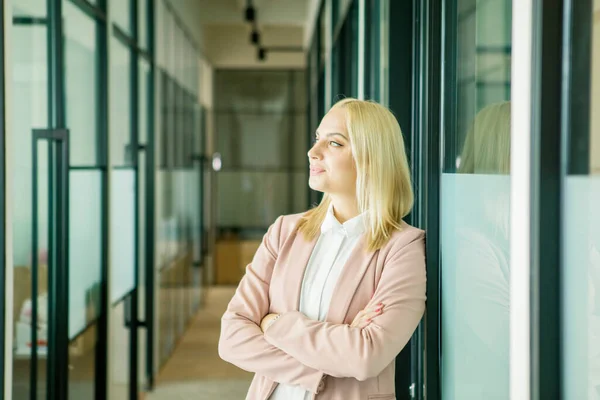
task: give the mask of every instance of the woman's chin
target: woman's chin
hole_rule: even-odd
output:
[[[314,178],[316,177],[310,177],[309,180],[309,187],[313,190],[317,191],[324,192],[324,185],[317,179]]]

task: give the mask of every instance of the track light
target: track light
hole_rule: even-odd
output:
[[[259,31],[253,30],[251,34],[251,43],[256,44],[258,44],[260,39],[260,36],[258,32]]]
[[[261,61],[265,61],[266,59],[266,49],[262,48],[259,48],[258,51],[258,59]]]
[[[256,13],[254,7],[251,5],[250,5],[246,8],[245,13],[245,18],[246,22],[254,22],[255,20],[255,15]]]

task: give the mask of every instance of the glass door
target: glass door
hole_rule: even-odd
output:
[[[26,0],[12,3],[12,27],[10,47],[10,98],[6,100],[12,104],[12,121],[8,148],[11,189],[8,193],[12,252],[8,267],[12,274],[12,332],[12,353],[7,364],[12,370],[12,382],[8,382],[7,397],[15,399],[105,399],[106,375],[106,261],[107,223],[105,127],[105,86],[100,75],[105,46],[103,42],[102,9],[77,1]]]

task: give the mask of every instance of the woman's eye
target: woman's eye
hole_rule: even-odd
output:
[[[332,141],[330,142],[329,142],[332,146],[337,147],[341,147],[342,145],[336,142]]]

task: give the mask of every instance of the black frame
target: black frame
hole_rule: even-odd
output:
[[[129,51],[130,65],[130,106],[131,116],[129,130],[130,141],[128,151],[130,156],[126,162],[126,166],[117,168],[133,169],[134,173],[134,241],[136,248],[134,252],[134,288],[112,304],[113,308],[118,303],[123,302],[125,318],[124,324],[129,330],[129,362],[128,391],[130,399],[136,399],[139,392],[138,380],[139,370],[138,360],[139,356],[138,328],[146,328],[146,363],[144,369],[148,383],[148,390],[152,390],[155,382],[154,369],[154,298],[154,251],[155,229],[154,225],[155,193],[155,178],[154,161],[155,157],[154,138],[154,77],[155,71],[154,44],[154,0],[127,0],[130,7],[129,22],[132,34],[129,34],[116,24],[111,25],[112,36]],[[145,59],[150,66],[145,105],[147,122],[146,143],[141,143],[139,137],[140,116],[139,77],[139,69],[140,59]],[[144,282],[140,282],[139,260],[140,254],[139,226],[140,218],[145,218],[146,226],[144,242],[145,266]],[[147,29],[147,49],[142,48],[139,43],[140,28],[138,21],[139,4],[144,1],[146,2],[145,28]],[[141,167],[139,161],[139,152],[145,152],[145,214],[140,216],[140,179]],[[144,320],[139,314],[139,287],[142,283],[145,287]]]
[[[562,147],[569,130],[563,123],[564,113],[571,104],[561,98],[563,67],[571,62],[568,53],[563,53],[563,47],[571,37],[567,34],[563,35],[563,25],[571,27],[574,21],[564,20],[569,17],[564,8],[566,2],[573,6],[570,1],[556,0],[547,1],[533,0],[532,45],[531,120],[530,222],[531,236],[530,240],[531,290],[530,300],[531,382],[531,399],[560,399],[562,390],[561,351],[561,286],[560,273],[562,261],[562,170],[566,164]],[[577,0],[579,12],[589,7],[587,16],[578,15],[577,25],[582,24],[581,29],[592,28],[583,21],[591,22],[592,2]],[[583,79],[590,77],[589,72]]]
[[[6,38],[5,34],[5,24],[4,1],[0,1],[0,103],[0,228],[0,333],[0,343],[2,343],[0,350],[0,380],[0,400],[5,400],[5,370],[6,356],[5,352],[6,328],[6,254],[5,248],[6,240],[5,228],[6,230],[6,204],[5,200],[6,194],[6,172],[5,168],[6,136],[6,123],[5,114],[6,110],[5,71],[5,42]]]
[[[381,44],[382,39],[380,23],[382,15],[382,5],[385,0],[365,0],[365,52],[364,50],[365,66],[364,94],[365,99],[371,99],[378,102],[382,101],[382,94],[380,89],[381,73]]]
[[[417,18],[412,14],[417,12],[417,5],[410,1],[402,2],[389,1],[389,48],[403,48],[406,51],[389,52],[389,107],[396,117],[403,133],[404,143],[411,170],[415,197],[415,205],[412,212],[406,218],[408,223],[420,227],[424,226],[418,218],[420,185],[416,177],[419,172],[419,153],[413,148],[413,144],[419,140],[421,135],[425,134],[422,129],[413,129],[417,122],[412,120],[417,118],[416,113],[420,106],[417,88],[412,87],[413,74],[418,70],[418,65],[413,65],[413,60],[417,61],[422,54],[413,49],[413,42],[418,43],[418,38],[413,21]],[[419,327],[407,345],[396,357],[395,388],[397,398],[402,400],[419,399],[419,388],[423,385],[418,383],[417,376],[418,370],[417,363],[420,346],[421,327]]]
[[[43,140],[56,143],[57,150],[48,149],[49,169],[49,188],[57,187],[56,198],[49,198],[49,211],[56,204],[55,218],[49,218],[49,236],[51,243],[48,250],[48,292],[49,296],[48,311],[48,326],[47,399],[68,399],[68,348],[69,342],[68,325],[69,321],[68,317],[69,269],[68,255],[69,237],[69,132],[65,129],[51,129],[47,130],[32,130],[32,158],[33,162],[32,175],[32,254],[38,254],[38,197],[37,193],[38,173],[37,157],[38,153],[38,141]],[[30,399],[37,400],[37,391],[33,390],[37,385],[37,345],[31,345],[30,388]],[[38,294],[38,260],[35,255],[32,259],[32,298]],[[37,321],[38,308],[37,299],[32,304],[32,321]],[[32,344],[37,344],[37,329],[31,329]],[[57,250],[54,255],[52,250]]]

